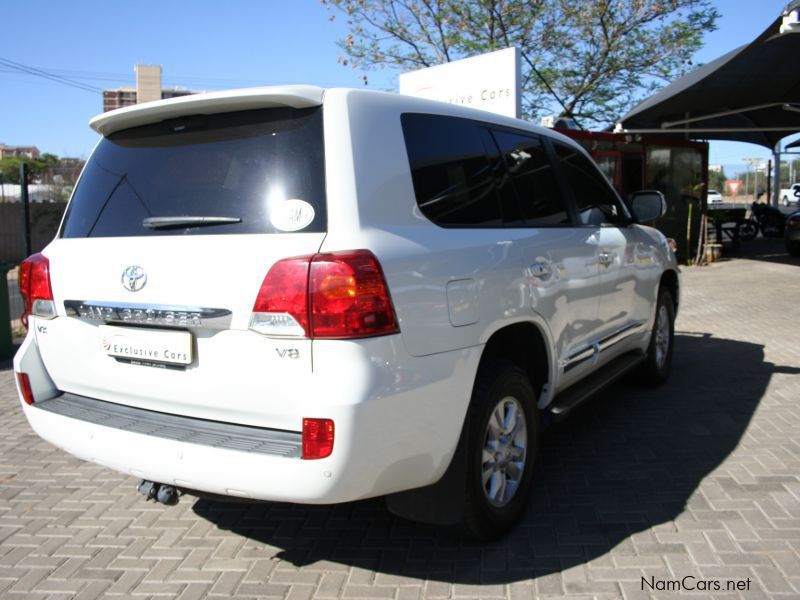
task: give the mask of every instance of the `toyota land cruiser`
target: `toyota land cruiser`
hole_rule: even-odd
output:
[[[102,137],[81,175],[55,240],[21,266],[20,280],[29,331],[13,362],[23,411],[36,433],[69,453],[144,480],[143,491],[164,501],[176,490],[299,503],[335,503],[386,495],[389,509],[405,517],[454,526],[483,539],[504,534],[525,507],[542,423],[565,415],[602,386],[633,370],[652,384],[664,382],[669,371],[679,293],[678,265],[663,234],[642,224],[663,215],[664,199],[658,192],[638,192],[626,207],[583,149],[563,136],[518,120],[457,106],[381,92],[292,86],[195,95],[119,109],[94,118],[90,124]]]

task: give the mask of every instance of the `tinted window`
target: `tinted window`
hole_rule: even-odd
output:
[[[610,188],[604,177],[590,159],[576,149],[560,144],[555,144],[557,155],[566,180],[573,190],[579,216],[581,223],[587,225],[620,224],[626,220],[626,216],[616,196]]]
[[[569,219],[547,151],[542,140],[538,136],[520,134],[495,130],[494,134],[504,158],[511,179],[516,190],[524,224],[531,226],[555,225],[569,223]]]
[[[498,227],[502,225],[502,216],[493,185],[493,173],[488,161],[480,130],[474,122],[460,118],[420,114],[404,114],[401,118],[417,203],[422,213],[439,225]]]
[[[325,231],[326,219],[322,126],[322,112],[319,108],[303,109],[276,108],[214,115],[187,117],[121,131],[102,140],[87,165],[71,202],[62,233],[62,237],[103,237],[190,234],[263,233],[292,230],[311,219],[301,232]],[[226,217],[239,221],[200,227],[174,226],[152,228],[143,226],[144,219],[159,217]],[[292,198],[306,203],[285,203]]]
[[[505,226],[517,227],[525,225],[520,208],[515,187],[502,155],[493,136],[488,127],[483,125],[479,127],[484,144],[487,149],[487,155],[492,173],[495,192],[503,218],[503,222]]]

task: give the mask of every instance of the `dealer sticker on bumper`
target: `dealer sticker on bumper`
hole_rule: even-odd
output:
[[[184,331],[170,331],[140,328],[120,327],[102,325],[99,327],[101,348],[104,353],[117,358],[144,363],[158,363],[178,365],[188,365],[193,361],[191,333]]]

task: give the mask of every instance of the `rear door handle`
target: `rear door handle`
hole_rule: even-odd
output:
[[[532,276],[536,278],[543,279],[550,277],[552,273],[551,267],[548,263],[542,262],[537,262],[530,265],[529,269]]]

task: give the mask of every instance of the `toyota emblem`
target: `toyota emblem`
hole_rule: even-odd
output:
[[[139,266],[131,265],[124,269],[121,279],[124,288],[132,292],[137,292],[143,288],[147,281],[147,276],[143,268]]]

